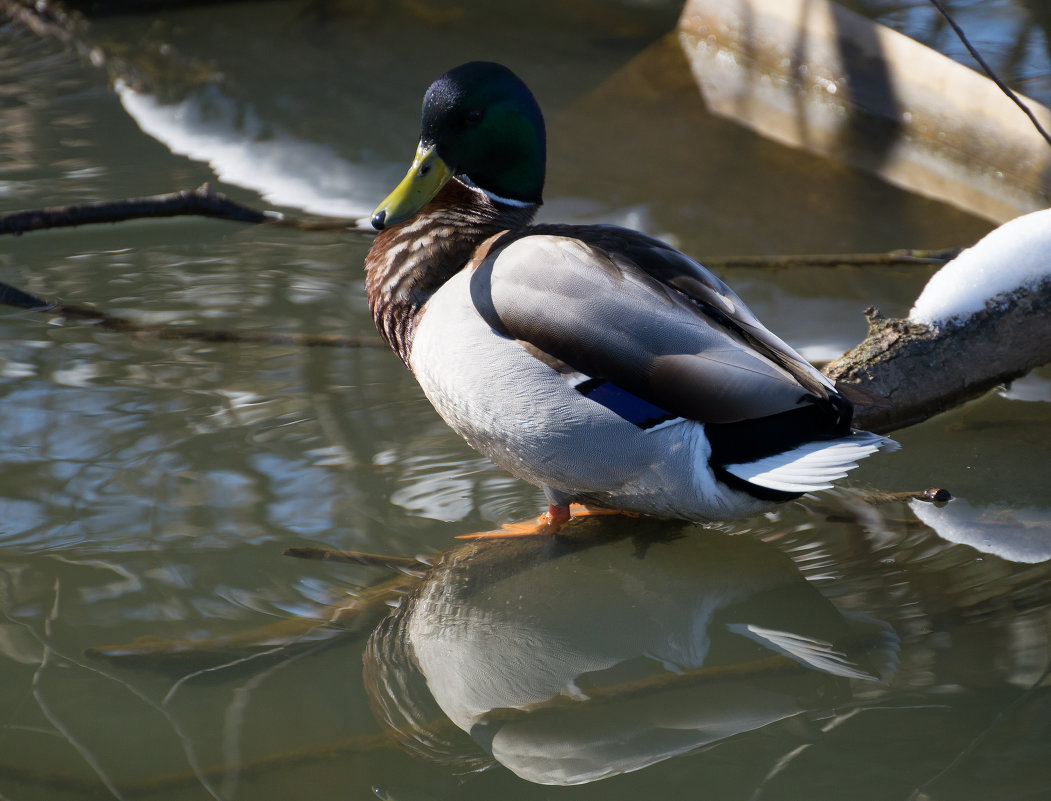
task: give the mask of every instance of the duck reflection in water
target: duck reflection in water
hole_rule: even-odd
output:
[[[898,638],[889,626],[865,615],[840,611],[802,576],[789,556],[756,538],[695,529],[680,537],[681,526],[660,521],[588,520],[590,536],[482,541],[449,553],[371,636],[365,655],[366,682],[375,713],[412,750],[467,770],[497,762],[531,782],[556,785],[582,784],[639,769],[778,721],[848,703],[853,682],[885,681],[897,666]],[[436,724],[443,714],[469,737]]]

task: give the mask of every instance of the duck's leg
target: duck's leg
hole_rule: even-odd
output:
[[[557,534],[562,525],[570,519],[571,513],[569,504],[561,505],[551,504],[546,512],[538,518],[536,522],[514,523],[503,524],[500,528],[492,531],[461,535],[455,538],[464,540],[479,539],[506,538],[524,536],[549,535]]]
[[[635,513],[577,504],[556,504],[552,503],[544,514],[539,517],[536,522],[503,524],[498,530],[462,535],[458,535],[455,539],[486,539],[558,534],[561,527],[573,517],[582,517],[600,515],[624,515],[633,516]]]
[[[570,519],[572,514],[571,505],[567,503],[563,505],[555,504],[550,504],[548,510],[540,518],[541,523],[545,524],[551,529],[551,533],[556,533],[561,526]]]

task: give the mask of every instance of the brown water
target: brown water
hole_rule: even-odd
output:
[[[1051,702],[1049,698],[1051,374],[1041,374],[896,435],[900,452],[871,459],[838,490],[761,518],[707,528],[611,519],[582,525],[566,541],[462,545],[453,536],[536,515],[542,496],[477,456],[441,423],[406,371],[388,351],[161,340],[9,309],[0,320],[0,797],[7,799],[113,798],[510,799],[1036,799],[1051,796]],[[91,38],[111,56],[111,70],[93,68],[61,46],[0,22],[0,203],[4,210],[165,192],[210,181],[245,202],[363,215],[402,173],[415,145],[420,94],[434,76],[463,59],[499,58],[527,77],[548,114],[551,161],[544,218],[623,222],[672,239],[694,255],[867,251],[971,244],[990,224],[755,137],[684,102],[681,89],[617,95],[616,74],[675,25],[676,3],[377,4],[273,2],[98,21]],[[0,280],[43,295],[159,323],[251,331],[371,334],[360,269],[369,242],[345,234],[305,233],[184,218],[6,237],[0,252]],[[737,270],[725,276],[774,330],[815,358],[841,351],[863,337],[865,305],[904,315],[930,270]],[[957,4],[961,21],[980,20],[986,45],[1002,55],[1026,31],[1021,83],[1038,98],[1050,72],[1044,42],[1020,3]],[[422,579],[384,569],[288,559],[282,550],[306,545],[404,556],[449,554]],[[392,575],[403,579],[327,628],[304,622]],[[868,495],[946,485],[958,499],[942,508],[900,501],[871,506]],[[917,2],[887,18],[953,50]]]

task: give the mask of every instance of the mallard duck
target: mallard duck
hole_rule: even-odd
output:
[[[368,302],[380,333],[412,372],[437,412],[472,446],[511,473],[543,489],[549,507],[538,530],[555,532],[569,517],[570,503],[694,521],[726,520],[750,515],[810,492],[828,488],[865,456],[894,446],[890,439],[851,428],[853,406],[828,379],[764,326],[726,284],[702,265],[662,241],[633,230],[607,225],[533,224],[545,181],[546,137],[542,112],[527,86],[504,65],[473,61],[450,70],[432,84],[423,99],[421,140],[407,175],[374,212],[371,223],[379,231],[366,259]]]

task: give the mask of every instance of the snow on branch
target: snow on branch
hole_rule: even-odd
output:
[[[1051,362],[1051,208],[1019,217],[999,227],[936,273],[915,303],[908,319],[888,319],[869,309],[870,328],[866,340],[824,369],[829,377],[846,388],[855,387],[885,399],[885,404],[856,402],[855,426],[881,433],[919,422],[1027,373],[1031,369]]]

